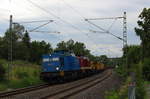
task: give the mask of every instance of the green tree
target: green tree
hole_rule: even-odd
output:
[[[142,51],[141,55],[142,57],[141,56],[143,67],[141,64],[143,72],[144,73],[142,73],[145,78],[145,79],[149,80],[149,72],[146,70],[150,70],[149,62],[148,62],[150,58],[150,8],[144,8],[142,12],[140,13],[138,22],[137,22],[139,27],[137,28],[135,28],[135,30],[136,34],[140,37],[141,41],[141,53]]]
[[[3,39],[4,38],[0,37],[0,58],[3,58],[3,54],[2,56],[3,52]]]
[[[135,78],[136,84],[136,99],[145,99],[145,95],[146,95],[144,83],[142,72],[143,72],[142,69],[142,64],[140,61],[138,65],[137,63],[135,67],[137,68],[135,68],[136,74],[136,80]]]
[[[1,63],[0,64],[0,81],[4,79],[5,74],[5,70]]]
[[[145,58],[142,65],[143,65],[142,68],[143,66],[142,70],[143,68],[143,72],[142,72],[145,80],[149,80],[150,82],[150,58]]]
[[[74,42],[72,39],[66,42],[63,41],[57,44],[57,46],[55,50],[67,50],[75,53],[75,55],[80,56],[88,56],[90,53],[91,52],[87,49],[86,48],[85,44],[80,42]]]
[[[140,28],[135,28],[135,30],[136,34],[140,37],[141,41],[142,49],[142,57],[143,55],[142,59],[144,59],[146,57],[150,57],[150,8],[146,9],[148,8],[144,8],[140,15],[139,16],[140,20],[137,22],[139,27]]]
[[[101,55],[100,58],[100,62],[106,65],[108,64],[109,60],[107,56],[105,55]]]
[[[22,41],[20,45],[21,46],[20,49],[21,50],[23,51],[19,51],[23,54],[20,55],[23,55],[23,59],[28,61],[30,57],[30,48],[31,46],[29,33],[26,31],[25,32],[23,36]],[[22,53],[22,52],[23,52],[24,53]]]
[[[11,51],[10,50],[12,45],[12,53],[13,51],[12,56],[14,61],[17,57],[17,53],[20,49],[18,48],[21,47],[17,45],[20,45],[17,43],[20,43],[21,37],[24,31],[24,27],[22,25],[18,24],[14,24],[12,29],[10,32],[9,28],[5,33],[4,37],[3,38],[3,45],[1,46],[3,49],[2,53],[1,51],[3,58],[8,59],[8,55],[10,55]]]
[[[76,55],[79,56],[88,56],[90,53],[91,52],[87,49],[86,48],[85,44],[80,42],[76,42],[74,45],[74,46],[73,50]]]
[[[66,42],[67,49],[71,51],[73,51],[74,47],[74,42],[71,38],[70,40]]]
[[[22,60],[29,61],[30,57],[31,59],[30,54],[30,49],[22,42],[18,42],[16,46],[18,47],[16,47],[15,56],[13,58],[17,60]]]
[[[56,49],[54,50],[68,50],[66,42],[62,41],[63,42],[58,43]]]
[[[132,45],[125,47],[128,49],[127,56],[127,60],[129,67],[129,68],[133,66],[131,65],[138,64],[139,63],[141,54],[141,47],[138,45]],[[125,49],[125,48],[124,47],[124,49]]]
[[[41,59],[43,54],[47,54],[52,52],[53,50],[50,44],[45,42],[46,41],[40,41],[42,42],[37,41],[33,41],[31,44],[31,54],[30,58],[31,56],[30,61],[32,62],[41,63]]]
[[[30,48],[30,37],[28,32],[26,31],[22,39],[23,43],[29,48]]]

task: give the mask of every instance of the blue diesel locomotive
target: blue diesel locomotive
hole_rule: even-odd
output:
[[[77,75],[80,71],[80,66],[78,58],[73,54],[67,51],[63,51],[65,50],[61,51],[55,51],[54,53],[50,54],[43,55],[42,66],[41,78],[45,80],[50,80],[54,79],[68,77],[66,78],[70,78],[73,77],[71,76],[75,74]]]

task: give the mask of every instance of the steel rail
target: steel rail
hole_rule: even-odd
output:
[[[0,98],[4,98],[7,97],[5,98],[9,97],[20,94],[32,91],[36,90],[50,86],[49,84],[39,84],[41,85],[33,86],[29,87],[21,88],[15,90],[3,92],[0,92]]]
[[[110,73],[106,73],[108,74],[104,76],[105,77],[99,78],[99,76],[94,79],[80,83],[79,83],[76,85],[72,86],[68,88],[63,89],[59,91],[49,95],[42,98],[40,99],[48,99],[48,98],[52,99],[50,98],[54,99],[51,97],[56,97],[63,93],[65,93],[73,90],[77,88],[79,88],[83,86],[87,85],[92,82],[93,82],[98,79],[101,79],[99,80],[93,84],[84,88],[79,90],[67,95],[60,98],[58,99],[65,99],[78,93],[86,89],[91,86],[91,87],[98,83],[99,83],[108,78],[109,78],[112,73],[113,72],[108,72]]]
[[[77,94],[81,92],[94,86],[109,78],[110,77],[112,73],[110,73],[101,79],[95,82],[88,85],[88,83],[86,83],[87,86],[78,90],[75,91],[70,94],[64,96],[60,99],[66,99]],[[84,86],[85,86],[85,85],[84,84]],[[79,85],[79,87],[80,87],[80,86]]]

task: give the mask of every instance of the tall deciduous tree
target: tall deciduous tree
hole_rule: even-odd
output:
[[[51,53],[53,50],[50,44],[45,42],[46,41],[40,41],[42,42],[37,41],[33,41],[32,43],[31,41],[31,51],[30,49],[31,53],[30,60],[32,62],[40,63],[41,61],[42,55],[45,54]]]
[[[75,53],[75,55],[80,56],[88,56],[90,53],[91,52],[87,49],[86,48],[85,44],[80,42],[74,42],[72,39],[66,42],[63,41],[57,44],[57,48],[54,50],[67,50],[71,51]]]
[[[138,64],[140,60],[141,52],[141,46],[139,45],[129,45],[131,46],[127,46],[123,49],[124,51],[127,47],[128,51],[127,56],[127,60],[129,68],[130,68],[134,65],[132,64]]]
[[[100,58],[100,62],[106,65],[108,64],[109,60],[107,56],[105,55],[101,55]]]
[[[23,36],[22,40],[25,45],[29,48],[30,48],[30,37],[28,32],[26,31],[24,35]]]
[[[0,64],[0,81],[4,79],[5,74],[5,70],[1,63]]]
[[[137,22],[139,27],[140,28],[135,28],[135,31],[138,36],[139,36],[142,42],[141,41],[142,49],[142,57],[143,55],[142,59],[144,59],[146,57],[150,57],[150,8],[146,9],[148,8],[144,8],[142,12],[139,16],[140,20]]]
[[[8,59],[9,54],[10,56],[11,51],[10,50],[12,45],[12,53],[13,51],[12,55],[13,59],[16,59],[17,58],[17,54],[15,53],[19,50],[18,47],[19,49],[18,43],[20,42],[21,36],[21,35],[24,31],[24,27],[22,25],[16,24],[12,27],[12,29],[10,32],[9,28],[5,33],[4,37],[3,38],[3,52],[1,53],[4,53],[3,56],[5,59]]]
[[[57,44],[57,48],[54,50],[67,50],[67,46],[66,42],[63,41]]]

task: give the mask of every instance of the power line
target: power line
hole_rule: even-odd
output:
[[[86,17],[82,15],[79,11],[74,8],[68,3],[64,0],[62,0],[64,3],[65,4],[75,12],[82,18],[83,18],[85,21]],[[86,32],[86,36],[88,36],[89,38],[89,36]]]
[[[72,26],[72,27],[80,32],[85,33],[78,28],[70,23],[66,21],[54,14],[49,11],[48,11],[36,4],[30,0],[27,0],[27,1],[36,7],[49,14],[49,15],[53,15],[51,16],[55,17],[63,22]],[[89,39],[91,37],[86,33],[86,35]],[[81,14],[80,16],[83,18],[83,16]],[[92,42],[94,41],[92,40],[91,40]],[[76,12],[77,12],[77,11],[76,10]],[[78,12],[78,14],[79,14],[79,13]]]
[[[86,18],[77,10],[71,6],[71,5],[66,2],[64,1],[66,0],[62,0],[64,3],[65,4],[75,12],[84,19]]]
[[[64,3],[65,4],[75,12],[82,18],[83,18],[85,21],[86,17],[82,15],[79,11],[74,8],[68,3],[64,0],[62,0]],[[86,32],[86,36],[88,36],[89,37],[87,33]]]
[[[87,19],[80,13],[79,12],[79,11],[73,8],[73,7],[63,0],[62,0],[65,4],[75,12],[81,17],[85,20]],[[91,41],[91,42],[95,43],[95,41],[93,41],[93,38],[92,40],[91,38],[88,34],[87,32],[86,35],[87,37],[91,39]],[[99,29],[100,27],[103,31],[104,29],[103,30],[100,26]]]
[[[56,33],[60,34],[60,32],[56,31],[41,31],[35,30],[37,31],[29,31],[31,32],[35,32],[48,33]]]
[[[110,30],[115,23],[117,19],[118,18],[114,19],[114,20],[108,29],[109,32]]]
[[[19,24],[17,23],[22,24],[27,24],[31,23],[29,24],[34,23],[45,22],[47,22],[43,24],[38,26],[31,30],[28,31],[31,32],[35,32],[48,33],[56,33],[60,34],[60,32],[56,31],[42,31],[38,30],[39,28],[44,27],[44,26],[49,24],[50,23],[55,21],[53,20],[42,20],[38,21],[31,21],[17,22],[13,22],[13,24]]]
[[[98,20],[111,19],[121,19],[125,17],[108,17],[106,18],[90,18],[86,20]]]
[[[46,25],[50,23],[52,21],[50,21],[37,27],[29,31],[30,32],[32,32]]]
[[[18,23],[24,24],[29,23],[36,23],[43,22],[47,22],[48,21],[53,22],[55,20],[40,20],[38,21],[31,21],[19,22],[15,22]]]
[[[49,11],[48,11],[36,4],[30,0],[26,0],[36,7],[47,13],[52,16],[55,17],[65,23],[70,25],[75,29],[83,33],[83,31],[82,31],[78,28],[70,23],[66,21],[54,14]],[[63,0],[65,4],[69,7],[75,12],[79,15],[84,19],[86,18],[82,15],[75,9]],[[91,37],[86,33],[86,35],[89,39]],[[94,41],[92,40],[91,40],[92,42]],[[104,30],[103,28],[102,30]]]
[[[107,33],[109,31],[107,31],[101,27],[91,22],[87,19],[84,20],[86,21],[94,26]]]
[[[52,16],[55,17],[65,23],[68,24],[75,29],[81,32],[83,32],[81,30],[72,24],[66,21],[54,14],[49,11],[46,10],[40,6],[30,0],[27,0],[27,1],[36,7],[47,13]]]
[[[112,26],[114,23],[114,21],[112,24],[109,28],[109,30],[106,30],[95,24],[89,21],[90,20],[95,20],[102,19],[100,18],[95,18],[91,19],[86,19],[84,20],[96,27],[100,29],[101,30],[103,31],[92,31],[95,33],[106,33],[111,35],[123,41],[124,43],[125,39],[120,37],[119,37],[115,35],[109,31]],[[117,17],[113,18],[114,17],[110,18],[106,18],[107,19],[116,19]],[[122,17],[118,17],[119,18],[124,18]],[[105,18],[101,18],[103,19],[105,19]]]

